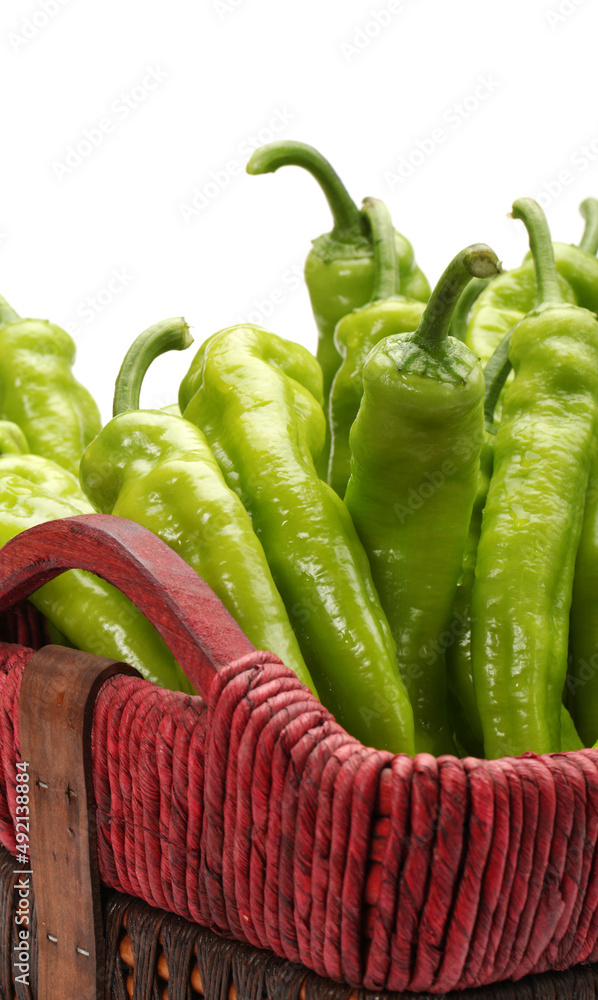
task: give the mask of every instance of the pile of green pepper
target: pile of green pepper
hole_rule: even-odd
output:
[[[580,208],[586,224],[580,246],[553,243],[542,209],[530,199],[517,199],[511,214],[527,228],[531,251],[518,269],[503,271],[495,251],[480,242],[457,252],[431,292],[407,239],[396,232],[386,205],[371,197],[359,209],[329,163],[312,146],[282,141],[254,151],[246,170],[259,175],[289,164],[305,168],[319,184],[332,210],[333,230],[315,240],[306,260],[305,277],[319,334],[317,355],[258,326],[240,325],[217,331],[200,345],[181,384],[177,402],[161,410],[140,408],[140,390],[147,367],[167,350],[186,350],[193,341],[181,316],[158,322],[135,339],[125,356],[115,387],[113,418],[102,428],[96,404],[73,376],[74,344],[67,333],[48,321],[23,319],[0,297],[0,545],[38,522],[95,511],[136,520],[165,541],[211,586],[257,648],[276,653],[351,732],[365,743],[394,752],[487,756],[572,750],[598,743],[598,201],[587,199]],[[192,688],[156,631],[126,598],[97,577],[74,570],[45,585],[32,598],[57,641],[131,662],[149,679],[175,690]]]

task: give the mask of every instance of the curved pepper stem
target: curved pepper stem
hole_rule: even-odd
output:
[[[373,243],[374,253],[375,278],[372,296],[370,301],[372,304],[399,295],[400,291],[400,274],[395,242],[395,234],[389,210],[380,199],[369,197],[363,200],[362,212],[369,224]]]
[[[462,292],[472,277],[486,278],[501,272],[501,266],[495,253],[490,247],[484,244],[472,244],[456,255],[441,276],[431,295],[420,323],[414,335],[414,340],[423,348],[431,353],[437,351],[447,339],[453,311]]]
[[[9,304],[3,296],[0,296],[0,326],[2,326],[22,319],[19,315]]]
[[[516,200],[513,204],[511,216],[524,222],[529,236],[529,242],[534,262],[538,295],[538,304],[563,304],[564,300],[558,280],[553,246],[550,232],[546,217],[540,205],[531,198],[522,198]]]
[[[453,311],[451,322],[449,335],[464,342],[466,338],[467,324],[472,307],[491,281],[494,276],[483,278],[473,278],[465,288],[456,305]]]
[[[494,413],[500,394],[512,367],[509,357],[509,351],[512,334],[512,328],[502,339],[487,363],[484,370],[485,381],[484,412],[486,429],[489,433],[496,434],[497,429],[494,423]]]
[[[247,173],[254,175],[273,172],[283,166],[292,165],[299,166],[311,173],[319,184],[327,200],[333,216],[334,224],[331,235],[340,242],[351,241],[356,235],[363,236],[364,228],[362,217],[357,206],[349,194],[340,178],[329,162],[313,147],[298,141],[288,140],[281,140],[264,145],[253,152],[246,166]]]
[[[598,253],[598,200],[594,198],[588,198],[583,201],[579,207],[580,212],[585,221],[585,228],[579,248],[589,253],[594,256]]]
[[[152,362],[160,355],[171,350],[183,350],[190,346],[193,342],[188,325],[182,317],[176,317],[158,322],[147,329],[136,338],[125,356],[116,380],[113,404],[113,416],[126,412],[139,409],[140,390],[145,375]]]

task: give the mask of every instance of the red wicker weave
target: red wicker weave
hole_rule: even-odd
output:
[[[93,758],[101,877],[106,884],[249,944],[269,949],[330,978],[374,990],[444,992],[598,960],[598,753],[593,751],[499,760],[395,756],[370,749],[348,736],[304,686],[271,654],[254,651],[206,586],[164,544],[136,525],[97,514],[40,526],[15,539],[0,552],[0,608],[6,608],[58,573],[73,565],[93,569],[128,593],[153,621],[206,700],[166,691],[141,680],[118,676],[105,682],[96,701],[93,730]],[[6,645],[0,649],[0,841],[14,853],[15,763],[19,757],[18,696],[28,650]]]

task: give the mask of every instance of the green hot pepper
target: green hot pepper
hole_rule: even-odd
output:
[[[326,410],[333,378],[342,361],[334,343],[334,329],[343,316],[371,301],[375,278],[373,240],[367,222],[329,162],[314,148],[303,143],[289,140],[270,143],[254,151],[247,165],[247,171],[253,175],[273,172],[286,165],[300,166],[312,174],[322,189],[333,215],[333,230],[315,239],[305,264],[305,278],[319,334],[317,356],[323,372],[324,404]],[[426,302],[430,293],[428,282],[415,262],[412,245],[400,234],[395,232],[396,250],[400,272],[401,287],[404,295]],[[325,477],[329,450],[325,444],[319,467]]]
[[[485,756],[493,757],[530,751],[542,753],[561,749],[562,696],[567,672],[568,629],[575,560],[580,538],[586,489],[595,447],[598,416],[598,321],[592,313],[565,301],[557,275],[549,230],[541,208],[528,198],[514,202],[513,216],[525,221],[535,264],[539,303],[512,331],[508,352],[515,376],[505,391],[500,425],[494,442],[494,466],[482,522],[472,597],[472,652],[475,695],[483,727]]]
[[[28,454],[6,454],[0,454],[0,476],[15,475],[27,480],[33,484],[42,488],[48,493],[72,503],[80,508],[79,512],[93,512],[94,510],[81,488],[78,478],[57,463],[38,455]]]
[[[495,427],[492,432],[484,434],[477,491],[464,553],[461,573],[453,608],[454,636],[447,649],[447,673],[450,715],[459,746],[467,753],[479,757],[484,757],[483,732],[475,695],[471,642],[471,603],[475,574],[475,569],[483,514],[492,472]],[[574,750],[582,748],[583,744],[567,709],[563,703],[561,707],[561,750]],[[485,369],[486,376],[491,363]]]
[[[509,354],[512,331],[508,332],[485,367],[485,403],[486,433],[482,456],[478,490],[464,556],[462,574],[457,592],[454,614],[463,624],[463,630],[447,657],[447,664],[452,711],[461,745],[478,756],[483,756],[483,732],[474,690],[471,638],[471,601],[475,576],[475,565],[481,530],[483,510],[485,505],[492,471],[493,444],[498,428],[494,415],[505,389],[505,383],[512,370]],[[581,749],[583,744],[566,705],[561,703],[561,750],[566,751]]]
[[[395,249],[394,232],[390,215],[384,203],[376,199],[365,199],[363,206],[363,212],[369,223],[373,241],[376,277],[371,302],[343,317],[336,326],[334,337],[335,346],[342,360],[333,380],[329,403],[329,420],[331,443],[328,471],[328,482],[340,497],[344,496],[351,471],[350,429],[357,415],[363,393],[363,366],[370,350],[378,342],[391,334],[414,331],[418,325],[425,307],[423,302],[399,296],[400,274]]]
[[[465,342],[480,358],[483,365],[487,363],[500,343],[510,330],[526,316],[536,305],[538,292],[533,261],[526,261],[518,268],[505,272],[492,282],[480,295],[472,306],[466,331]],[[570,285],[563,279],[558,277],[559,291],[564,301],[575,304],[577,299]]]
[[[19,426],[13,422],[4,420],[0,420],[0,455],[9,454],[27,454],[30,450],[25,436]]]
[[[191,691],[191,687],[163,641],[141,612],[118,590],[95,575],[78,570],[71,570],[57,577],[37,590],[29,599],[75,648],[131,663],[149,680],[174,690]],[[55,495],[19,475],[0,475],[0,546],[35,524],[88,512],[91,508],[83,501],[80,505]]]
[[[586,494],[583,526],[576,560],[570,619],[570,640],[571,664],[567,682],[567,691],[570,706],[576,725],[585,744],[591,747],[598,737],[598,455],[592,465]]]
[[[483,758],[483,733],[475,696],[472,666],[471,645],[471,599],[475,577],[475,568],[483,513],[492,472],[493,456],[493,435],[486,433],[483,440],[476,495],[463,556],[461,571],[457,586],[452,614],[454,624],[452,640],[447,648],[446,661],[450,717],[459,745],[468,753]]]
[[[556,242],[553,245],[557,271],[562,278],[566,280],[573,290],[579,305],[598,314],[598,261],[595,256],[598,251],[598,200],[590,197],[580,204],[580,211],[585,221],[585,229],[579,246]]]
[[[485,245],[472,245],[457,255],[438,281],[416,332],[387,337],[373,348],[363,369],[364,393],[359,413],[351,431],[352,469],[345,500],[370,560],[373,577],[397,645],[399,666],[407,685],[414,711],[416,752],[454,753],[452,728],[448,717],[445,650],[454,638],[451,615],[476,490],[483,430],[484,375],[477,358],[464,344],[448,336],[452,309],[471,276],[482,277],[498,272],[497,256]]]
[[[314,464],[324,442],[325,424],[322,408],[322,376],[318,363],[306,349],[253,326],[237,326],[218,332],[201,346],[180,388],[180,404],[185,418],[202,428],[230,487],[236,491],[250,515],[321,698],[340,723],[363,742],[396,752],[413,752],[413,719],[411,707],[397,668],[395,646],[371,578],[368,562],[345,506],[332,489],[318,477]]]
[[[139,392],[143,377],[151,361],[166,350],[186,348],[192,342],[184,319],[171,319],[149,328],[134,342],[123,363],[116,383],[113,418],[83,453],[80,472],[82,487],[100,511],[131,519],[145,526],[175,550],[213,589],[256,647],[274,652],[307,685],[314,689],[283,603],[272,578],[261,543],[256,536],[249,517],[237,495],[228,488],[202,432],[180,416],[160,410],[139,410]]]
[[[81,455],[86,446],[100,430],[101,423],[99,411],[90,394],[74,377],[71,369],[75,358],[75,346],[71,337],[59,327],[45,320],[21,319],[4,300],[0,300],[0,419],[12,421],[21,428],[33,453],[52,459],[76,475]]]
[[[471,307],[465,339],[468,346],[475,351],[485,364],[507,332],[536,306],[537,291],[534,260],[528,256],[520,267],[507,272],[491,282]],[[578,304],[594,312],[598,312],[598,262],[595,256],[598,245],[598,200],[587,199],[579,206],[586,221],[585,232],[579,247],[561,243],[553,243],[560,291],[564,301]]]

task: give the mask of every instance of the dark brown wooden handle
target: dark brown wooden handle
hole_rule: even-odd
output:
[[[124,593],[150,621],[164,640],[198,692],[206,698],[216,669],[255,650],[252,644],[212,590],[185,561],[149,530],[129,520],[106,514],[86,514],[43,523],[35,526],[17,536],[0,549],[0,611],[27,597],[44,584],[69,569],[87,570],[104,579]]]
[[[26,763],[17,776],[18,781],[28,780],[21,788],[28,789],[29,813],[25,823],[17,812],[16,825],[28,830],[29,852],[17,856],[14,869],[19,871],[19,884],[25,893],[32,880],[35,891],[38,940],[38,996],[48,1000],[104,1000],[105,956],[92,769],[91,735],[94,703],[101,685],[116,672],[139,676],[133,667],[76,650],[50,645],[35,653],[24,670],[19,701],[20,759]]]

